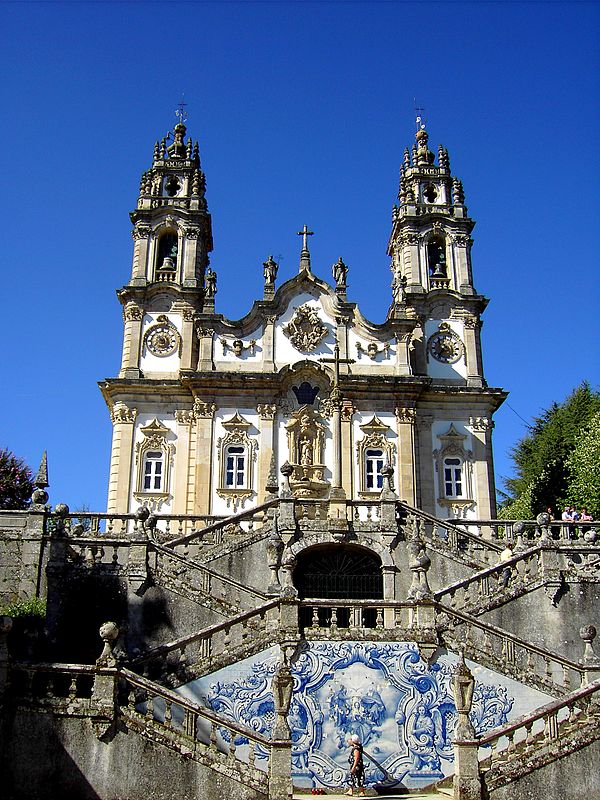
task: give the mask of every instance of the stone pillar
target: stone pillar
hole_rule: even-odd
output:
[[[600,658],[596,654],[593,647],[593,643],[597,633],[596,627],[590,624],[580,628],[579,635],[585,645],[584,653],[580,662],[583,666],[585,670],[582,679],[582,686],[586,686],[600,678]],[[596,705],[600,704],[600,699],[597,696],[592,699]]]
[[[480,334],[481,322],[476,316],[468,316],[463,319],[464,327],[464,340],[466,356],[467,372],[467,386],[481,387],[483,384],[483,369]]]
[[[458,234],[452,235],[452,251],[457,282],[457,289],[462,293],[474,294],[470,264],[470,254],[469,250],[472,241],[469,234]]]
[[[188,497],[189,493],[193,488],[193,481],[190,474],[190,458],[191,454],[190,443],[192,426],[195,422],[195,414],[193,410],[178,410],[174,412],[177,425],[176,435],[177,439],[177,445],[173,475],[173,513],[182,515],[188,513],[189,506]]]
[[[269,481],[272,459],[275,454],[275,440],[274,436],[277,407],[275,404],[260,404],[256,407],[261,419],[258,458],[257,504],[261,504],[271,497],[266,497],[266,487]]]
[[[465,655],[461,654],[461,659],[456,668],[453,678],[453,693],[458,717],[454,732],[453,746],[455,757],[455,770],[453,786],[454,792],[454,800],[481,800],[481,783],[478,758],[478,749],[473,726],[469,718],[472,702],[475,681],[464,660]]]
[[[291,734],[287,718],[290,706],[293,688],[293,677],[289,666],[286,661],[281,660],[272,679],[272,688],[276,718],[273,733],[274,742],[271,747],[269,766],[269,800],[285,800],[292,797],[291,762]]]
[[[434,476],[432,432],[433,414],[418,414],[416,422],[417,426],[417,445],[416,449],[417,457],[416,471],[419,476],[416,495],[416,506],[427,512],[435,514],[435,499]]]
[[[417,503],[416,456],[415,427],[416,411],[413,407],[397,406],[395,412],[397,424],[398,446],[398,477],[397,481],[400,500],[409,505],[415,507]]]
[[[140,365],[142,329],[144,312],[142,308],[134,302],[130,300],[126,305],[123,311],[124,327],[124,333],[121,369],[119,375],[120,378],[137,378],[141,377]]]
[[[339,388],[334,387],[330,395],[332,410],[332,431],[333,445],[332,486],[330,491],[328,515],[330,531],[333,525],[338,536],[347,529],[346,495],[341,483],[343,454],[342,447],[342,403]]]
[[[194,315],[194,309],[190,307],[186,307],[182,309],[181,353],[180,362],[180,371],[190,371],[195,370],[196,364],[193,360],[194,356],[194,329],[193,325]]]
[[[491,433],[494,423],[489,417],[470,417],[470,425],[472,432],[472,449],[474,461],[475,497],[477,504],[477,517],[481,519],[490,519],[495,518],[496,512],[495,494],[493,470],[493,460],[491,444]]]
[[[196,421],[196,441],[195,464],[194,499],[193,513],[199,515],[210,515],[212,488],[212,464],[215,457],[213,440],[214,436],[214,414],[216,410],[216,405],[196,397],[194,401],[194,413]]]
[[[128,407],[125,403],[116,402],[111,411],[111,418],[113,425],[113,432],[109,480],[108,503],[107,509],[109,513],[127,513],[129,509],[129,500],[131,492],[131,482],[134,442],[134,425],[137,414],[137,409]]]

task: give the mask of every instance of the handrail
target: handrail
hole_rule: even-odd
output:
[[[165,542],[166,547],[171,548],[181,544],[185,544],[191,541],[196,537],[205,535],[221,527],[252,516],[259,512],[270,508],[279,503],[278,497],[245,511],[243,511],[220,520],[220,521],[200,530],[193,531],[189,534]]]
[[[473,740],[461,740],[460,744],[483,746],[487,745],[500,738],[506,736],[527,725],[532,724],[548,715],[573,705],[600,690],[600,678],[584,688],[580,688],[558,700],[553,701],[539,708],[534,711],[500,727],[491,730],[483,736]]]
[[[261,616],[267,611],[280,605],[279,597],[258,607],[250,611],[241,613],[224,622],[217,623],[194,633],[166,643],[159,645],[143,654],[130,661],[131,664],[142,664],[170,652],[183,648],[192,643],[208,638],[221,631],[226,630],[237,624],[243,624],[244,621],[251,619],[257,616]]]
[[[527,557],[531,556],[545,548],[539,544],[518,553],[508,560],[486,568],[456,582],[447,586],[440,590],[434,592],[433,597],[437,602],[442,597],[455,591],[479,581],[495,573],[500,573],[505,569],[512,568]]]
[[[548,659],[582,674],[588,670],[600,670],[600,664],[591,666],[572,661],[564,656],[552,652],[529,642],[504,629],[482,621],[478,618],[457,610],[448,607],[439,603],[440,610],[449,616],[457,618],[463,623],[468,624],[502,638],[507,639],[526,650],[531,651],[538,655]]]
[[[258,590],[243,584],[228,576],[222,574],[203,565],[191,558],[182,555],[152,540],[150,544],[155,551],[161,553],[167,557],[171,558],[194,568],[209,575],[213,578],[231,586],[237,589],[248,593],[262,600],[266,600],[268,596]]]
[[[442,526],[453,530],[456,534],[467,538],[480,547],[495,550],[499,552],[503,549],[502,545],[496,543],[490,539],[486,539],[458,526],[454,520],[442,519],[434,516],[420,509],[415,508],[402,501],[398,501],[397,505],[405,512],[416,516],[426,520],[437,526]],[[462,524],[468,525],[471,524],[471,520],[462,520]]]

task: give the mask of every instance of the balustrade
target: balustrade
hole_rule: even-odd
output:
[[[315,599],[299,601],[299,623],[301,631],[306,638],[322,638],[326,636],[336,638],[368,638],[368,631],[373,631],[378,636],[400,641],[407,637],[411,622],[411,612],[413,604],[393,601],[373,600],[361,600],[361,602],[320,600]]]

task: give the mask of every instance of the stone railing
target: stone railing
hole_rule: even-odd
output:
[[[270,761],[274,751],[290,752],[290,741],[270,739],[241,724],[224,717],[185,698],[127,669],[80,665],[38,663],[34,664],[13,664],[11,668],[11,693],[17,703],[32,707],[51,708],[55,713],[90,717],[98,734],[120,720],[130,729],[179,752],[182,756],[218,766],[218,770],[230,778],[255,789],[265,797],[278,797],[270,791]]]
[[[220,603],[226,613],[237,613],[243,608],[255,605],[257,600],[263,602],[269,599],[267,595],[226,575],[215,571],[193,559],[161,545],[155,543],[152,548],[156,554],[155,575],[169,588],[186,592],[188,596],[193,595],[196,600],[198,595]]]
[[[279,501],[277,497],[260,505],[216,521],[199,530],[195,529],[183,535],[179,535],[167,541],[166,545],[173,548],[188,545],[198,539],[202,539],[210,535],[213,543],[220,544],[230,525],[235,532],[244,533],[252,532],[255,524],[264,522],[265,512],[277,505]],[[188,519],[182,516],[181,520]]]
[[[600,738],[600,679],[562,699],[544,706],[534,712],[493,730],[484,736],[476,739],[460,741],[460,748],[477,748],[480,774],[488,796],[489,792],[511,783],[523,775],[563,757]]]
[[[441,639],[449,649],[459,653],[462,648],[469,658],[518,681],[555,696],[561,696],[575,688],[584,685],[589,674],[598,667],[580,664],[529,642],[501,628],[491,625],[471,616],[448,608],[440,607],[436,622],[436,626]]]
[[[324,638],[345,639],[372,639],[383,638],[401,641],[406,638],[414,624],[413,614],[415,607],[414,603],[396,601],[374,600],[365,600],[355,601],[308,599],[298,601],[299,627],[306,639]]]
[[[479,614],[503,604],[515,598],[540,587],[543,583],[544,574],[540,556],[540,546],[518,554],[506,561],[478,572],[462,580],[456,582],[434,593],[434,599],[453,610],[464,611],[470,614]]]
[[[277,640],[279,629],[279,600],[273,600],[251,611],[240,614],[228,621],[210,626],[201,631],[152,648],[130,662],[132,669],[158,681],[175,685],[179,685],[240,660],[268,647]]]
[[[466,522],[459,524],[455,521],[440,519],[420,510],[399,501],[397,505],[404,529],[406,538],[420,538],[430,547],[434,550],[440,551],[472,566],[479,567],[497,563],[499,555],[504,545],[483,537],[463,526]]]
[[[487,539],[497,542],[511,541],[518,545],[531,546],[540,542],[549,542],[557,544],[587,543],[592,544],[600,539],[600,522],[567,521],[546,519],[545,515],[539,515],[536,520],[496,519],[456,519],[449,520],[452,524]]]

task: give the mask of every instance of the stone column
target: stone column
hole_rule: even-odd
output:
[[[417,445],[416,450],[417,456],[416,471],[419,476],[416,494],[416,506],[430,513],[435,513],[435,500],[432,431],[433,414],[417,414],[416,424],[417,428]]]
[[[129,502],[131,491],[131,482],[134,442],[134,425],[137,414],[137,409],[128,407],[125,403],[116,402],[111,411],[111,418],[113,425],[113,432],[107,509],[109,513],[127,513],[129,509]]]
[[[397,424],[398,446],[398,490],[401,501],[414,507],[417,503],[416,489],[417,485],[416,474],[416,450],[415,433],[416,411],[413,407],[397,406],[395,412]]]
[[[472,430],[472,448],[474,461],[475,497],[477,501],[477,515],[480,519],[495,518],[496,512],[496,506],[494,493],[493,460],[491,444],[491,433],[494,423],[489,417],[471,417],[469,423]]]
[[[480,334],[481,322],[476,316],[469,316],[463,319],[464,325],[464,340],[466,356],[467,370],[467,386],[481,387],[483,384],[483,366],[482,362]]]
[[[137,378],[141,376],[140,365],[141,346],[143,317],[144,313],[143,309],[133,301],[127,303],[123,311],[124,327],[124,333],[121,369],[119,375],[120,378]]]
[[[258,459],[257,504],[262,504],[268,499],[266,489],[269,478],[272,458],[275,453],[275,442],[274,437],[275,423],[277,408],[276,404],[260,404],[256,407],[261,419]]]
[[[195,414],[193,410],[175,410],[175,417],[177,424],[176,434],[177,438],[177,445],[173,475],[173,513],[182,515],[188,513],[189,504],[188,499],[189,490],[194,487],[190,473],[190,460],[191,452],[190,448],[191,428],[195,421]]]
[[[196,438],[194,496],[194,508],[193,513],[199,515],[210,515],[212,488],[212,466],[215,456],[213,439],[214,435],[214,414],[216,410],[216,405],[196,397],[194,401],[194,413],[196,421]]]

